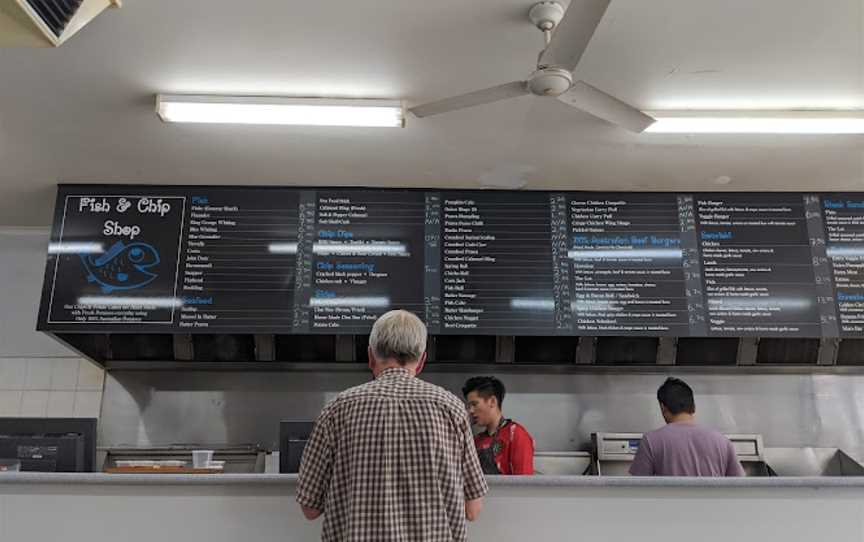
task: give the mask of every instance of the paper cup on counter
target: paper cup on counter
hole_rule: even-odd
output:
[[[199,469],[202,468],[208,468],[210,465],[213,457],[214,451],[212,450],[193,450],[192,453],[193,464],[193,468]]]

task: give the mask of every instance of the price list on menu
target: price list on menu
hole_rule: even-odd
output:
[[[707,319],[702,277],[702,266],[699,251],[698,236],[696,230],[696,213],[694,205],[694,199],[692,195],[677,195],[681,236],[682,266],[684,274],[686,305],[690,335],[697,336],[704,336],[707,331]]]
[[[695,196],[695,203],[710,333],[714,335],[744,336],[821,336],[821,322],[814,273],[813,257],[804,199],[801,194],[715,194]]]
[[[556,334],[569,334],[573,330],[571,282],[571,266],[569,256],[569,212],[567,194],[560,193],[550,195],[550,224],[553,267],[554,327]]]
[[[424,276],[424,319],[429,334],[439,334],[441,327],[441,262],[440,254],[441,244],[441,195],[436,192],[425,193],[425,210],[424,221],[425,233],[424,237],[425,251]]]
[[[825,232],[824,237],[825,255],[829,262],[834,289],[832,306],[836,307],[840,336],[860,336],[864,331],[864,197],[860,194],[830,194],[821,196],[822,218]]]
[[[687,334],[689,326],[681,239],[682,235],[678,200],[674,194],[605,194],[570,195],[571,243],[569,253],[572,264],[574,329],[577,334],[613,334],[678,335]]]
[[[553,260],[550,242],[550,201],[547,193],[470,192],[449,194],[444,192],[441,201],[441,332],[446,333],[541,334],[554,332],[556,314],[554,296]]]
[[[838,317],[836,312],[834,284],[831,266],[827,250],[826,230],[821,209],[821,198],[815,194],[808,194],[803,196],[813,272],[813,276],[816,298],[816,304],[818,311],[821,330],[821,335],[827,337],[837,337],[839,332]]]
[[[395,307],[423,315],[425,311],[423,280],[425,250],[424,246],[426,198],[422,191],[407,192],[380,190],[359,190],[355,191],[317,191],[313,248],[309,326],[312,332],[337,333],[367,333],[380,315]]]
[[[181,306],[177,326],[183,330],[220,332],[224,330],[290,332],[292,328],[298,231],[298,192],[267,190],[228,190],[198,191],[191,196],[186,231],[185,249],[178,278]]]

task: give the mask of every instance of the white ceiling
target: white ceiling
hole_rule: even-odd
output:
[[[526,18],[532,0],[343,0],[292,2],[281,0],[182,2],[175,0],[126,0],[122,9],[105,12],[60,49],[0,49],[0,225],[48,225],[57,182],[268,184],[327,184],[397,186],[476,187],[478,179],[526,175],[529,188],[648,190],[787,190],[864,189],[864,136],[724,136],[634,135],[586,116],[553,100],[528,97],[421,120],[409,117],[405,129],[308,128],[162,124],[153,111],[155,93],[205,92],[399,98],[412,105],[528,76],[543,40]],[[578,77],[643,109],[700,108],[864,108],[864,0],[613,0],[577,72]],[[734,181],[722,188],[711,181],[724,174]]]

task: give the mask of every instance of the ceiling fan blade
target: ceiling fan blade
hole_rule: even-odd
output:
[[[425,117],[498,101],[528,94],[526,83],[522,81],[516,81],[456,96],[410,108],[409,111],[419,118]]]
[[[593,116],[620,126],[634,132],[640,133],[656,121],[655,119],[624,102],[581,81],[576,81],[568,91],[557,97],[560,101],[577,108]]]
[[[556,66],[573,71],[579,62],[606,10],[611,0],[571,0],[568,8],[561,21],[554,30],[551,40],[540,56],[539,64],[545,66]]]

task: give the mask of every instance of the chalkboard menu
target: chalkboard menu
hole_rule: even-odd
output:
[[[179,308],[177,327],[185,332],[205,330],[211,333],[270,331],[279,330],[291,325],[292,315],[285,307],[293,307],[295,298],[296,253],[299,225],[299,196],[298,192],[240,189],[223,189],[196,193],[188,197],[189,208],[184,235],[180,242],[181,256],[175,301]],[[160,239],[168,237],[168,232],[156,227],[144,234]],[[151,294],[133,290],[135,296]]]
[[[679,201],[673,194],[623,194],[583,193],[569,195],[570,230],[568,256],[571,263],[574,330],[577,334],[604,334],[625,335],[633,333],[677,336],[689,334],[686,278],[682,239],[687,234],[679,219]]]
[[[109,326],[119,323],[129,323],[162,329],[179,327],[181,321],[178,291],[183,287],[178,269],[181,259],[197,261],[196,248],[187,255],[181,253],[188,244],[189,228],[185,223],[187,198],[177,193],[158,195],[130,188],[122,191],[97,190],[67,196],[62,189],[56,205],[55,233],[49,246],[49,261],[39,323],[50,329],[72,329]]]
[[[811,244],[804,198],[798,194],[713,194],[694,197],[705,287],[704,298],[707,307],[709,333],[734,336],[761,335],[819,336],[821,332],[814,267],[814,253]],[[812,232],[817,238],[822,232]]]
[[[566,336],[571,335],[847,337],[864,336],[864,193],[636,193],[383,189],[62,185],[59,189],[39,317],[39,329],[56,332],[113,333],[185,333],[366,334],[378,316],[396,307],[419,314],[433,334]]]
[[[487,333],[492,329],[498,334],[528,335],[549,333],[555,329],[553,284],[554,278],[549,195],[541,193],[488,193],[444,193],[441,200],[440,280],[441,284],[441,323],[436,331],[443,333]]]
[[[347,192],[333,191],[317,191],[312,199],[315,218],[312,229],[311,266],[308,271],[307,287],[301,291],[301,319],[295,322],[295,330],[307,332],[365,333],[379,316],[395,306],[420,314],[424,313],[423,275],[425,254],[424,243],[424,223],[425,201],[423,192],[401,192],[356,190]]]
[[[814,263],[824,264],[824,270],[817,275],[819,285],[823,286],[824,291],[820,293],[819,303],[836,311],[835,324],[831,331],[845,337],[860,337],[864,332],[864,194],[826,194],[821,196],[821,214],[819,218],[824,225],[824,234],[817,238],[811,243],[818,252],[814,251]]]

